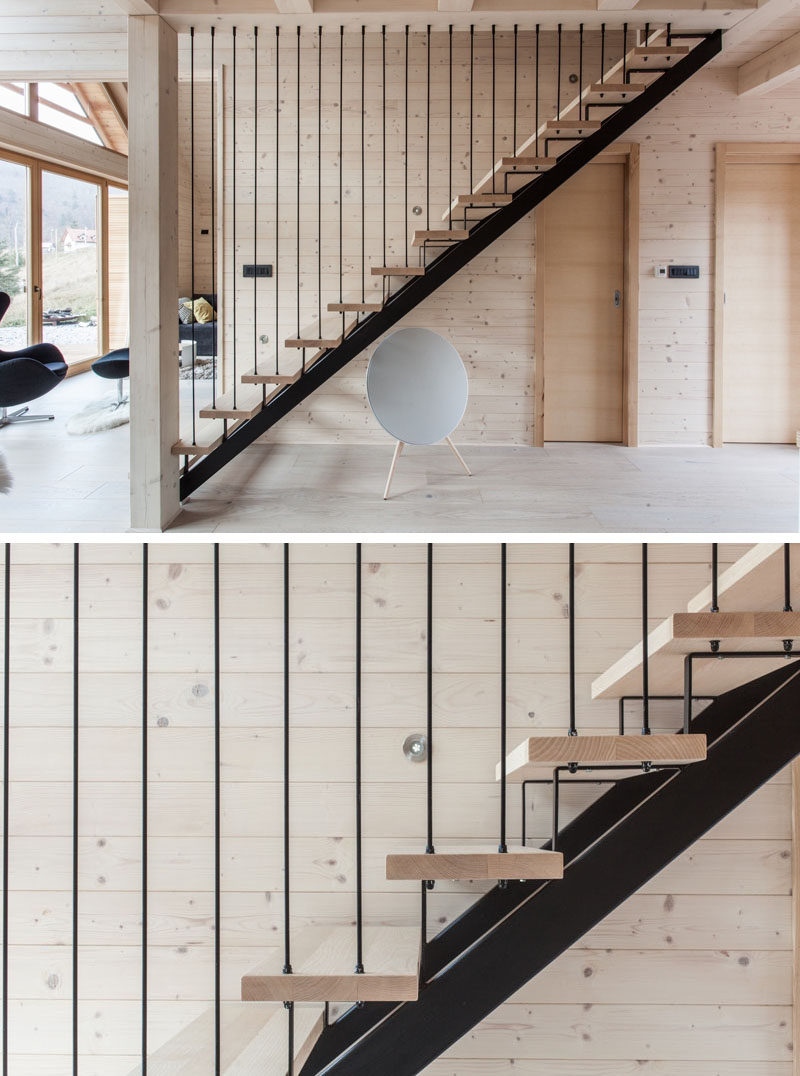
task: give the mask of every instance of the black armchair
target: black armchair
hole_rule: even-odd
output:
[[[61,352],[55,345],[43,343],[34,345],[15,351],[0,351],[0,427],[19,421],[48,421],[54,419],[54,415],[30,415],[27,405],[10,414],[8,409],[28,403],[45,395],[59,384],[65,377],[68,369]],[[0,322],[8,309],[11,301],[8,294],[0,291]]]

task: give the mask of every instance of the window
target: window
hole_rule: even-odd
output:
[[[28,97],[24,83],[16,82],[0,82],[0,107],[5,108],[11,111],[21,114],[28,114],[29,109],[28,102]]]
[[[38,102],[37,107],[37,118],[48,125],[98,144],[102,144],[102,140],[92,122],[88,117],[75,92],[69,87],[62,84],[45,82],[36,84]]]

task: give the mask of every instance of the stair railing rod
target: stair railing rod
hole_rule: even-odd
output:
[[[8,903],[9,881],[10,763],[10,715],[11,693],[10,689],[11,639],[11,545],[6,541],[4,558],[3,659],[3,828],[2,863],[3,906],[2,917],[2,1052],[3,1076],[8,1076],[8,991],[9,971],[8,946],[9,926]]]
[[[409,26],[405,25],[405,82],[404,105],[405,112],[404,127],[404,212],[405,257],[404,265],[409,266],[408,242],[409,223],[408,216],[408,157],[409,135],[408,94],[409,84]]]
[[[338,159],[339,181],[339,303],[343,304],[343,110],[343,54],[344,26],[340,25],[340,29],[339,68],[339,138]],[[343,335],[346,322],[345,313],[342,309],[341,314]]]
[[[474,107],[474,25],[470,25],[470,60],[469,83],[470,88],[469,95],[469,128],[468,132],[469,138],[469,193],[473,194],[473,129]]]
[[[513,34],[513,112],[512,143],[513,155],[516,156],[517,134],[518,87],[518,25],[515,23]]]
[[[258,341],[257,337],[258,317],[258,302],[257,271],[255,267],[258,263],[258,112],[259,108],[258,89],[258,26],[253,26],[253,47],[254,81],[253,97],[254,103],[253,132],[253,257],[254,261],[253,278],[253,350],[254,372],[258,372]],[[266,398],[266,386],[262,385],[262,398]]]
[[[220,638],[220,544],[215,542],[213,565],[213,612],[214,622],[213,633],[214,663],[214,853],[215,875],[214,906],[215,1006],[215,1076],[221,1075],[221,661]]]
[[[80,651],[80,548],[78,543],[73,543],[73,637],[72,670],[73,749],[72,795],[72,1014],[72,1034],[73,1076],[78,1076],[79,1066],[79,819],[80,769],[80,698],[79,687]]]
[[[323,90],[322,77],[322,26],[318,25],[318,32],[318,178],[318,289],[318,318],[321,338],[323,336],[322,301],[322,94]]]
[[[500,838],[498,852],[507,853],[506,830],[507,770],[507,544],[502,542],[501,549],[501,689],[500,712],[501,725],[500,732],[501,774],[500,789]]]
[[[212,292],[219,306],[217,292],[216,239],[216,120],[215,116],[216,98],[215,86],[216,80],[215,55],[215,29],[212,25],[210,29],[210,63],[211,67],[210,86],[210,134],[211,168],[211,262]],[[216,318],[212,324],[212,407],[216,407],[216,385],[218,338],[218,323]]]
[[[361,31],[361,285],[361,300],[362,304],[366,302],[365,283],[365,26],[362,24]],[[360,313],[357,313],[356,322],[360,317]]]
[[[671,22],[668,22],[666,28],[666,41],[668,48],[672,43],[672,26]]]
[[[495,165],[496,161],[495,150],[496,109],[496,28],[492,23],[491,32],[491,162],[492,184],[492,193],[495,193],[496,187],[496,170]]]
[[[578,119],[581,120],[581,109],[583,97],[583,60],[584,38],[584,23],[579,24],[579,48],[578,93]]]
[[[426,35],[426,228],[430,230],[430,111],[431,95],[430,91],[431,83],[431,27],[428,23]]]
[[[191,173],[190,190],[190,214],[191,302],[195,301],[195,140],[195,31],[193,25],[190,29],[190,169]],[[192,445],[196,444],[196,429],[197,411],[196,392],[195,319],[192,306],[191,335],[192,354],[191,361],[192,431]]]
[[[387,265],[386,216],[386,198],[387,182],[386,163],[387,159],[386,124],[386,26],[383,24],[381,33],[382,41],[382,231],[383,253],[383,265]]]
[[[783,612],[792,612],[791,595],[791,547],[790,543],[785,543],[783,552],[784,554],[784,601]],[[783,641],[784,650],[787,654],[793,651],[793,638],[785,638]]]
[[[575,544],[570,542],[569,551],[569,736],[577,736],[576,721],[576,662],[575,639]]]
[[[237,384],[237,224],[237,177],[238,167],[236,162],[237,146],[237,29],[234,24],[232,31],[232,154],[233,161],[232,190],[232,298],[231,310],[232,316],[232,353],[233,375],[233,407],[236,408]]]
[[[539,63],[540,55],[540,27],[537,23],[535,33],[535,154],[538,158],[539,150],[539,116],[540,94],[540,67]]]
[[[715,613],[719,613],[718,594],[718,543],[712,543],[712,563],[711,580],[712,598],[710,612]],[[712,653],[719,652],[720,643],[720,639],[711,639],[709,643]]]
[[[275,32],[275,182],[275,334],[275,373],[279,376],[279,343],[280,339],[279,322],[279,271],[280,231],[281,221],[279,208],[280,196],[280,65],[280,27],[276,25]]]
[[[141,883],[141,1076],[147,1076],[148,1032],[148,915],[149,907],[148,894],[149,880],[148,873],[149,801],[148,790],[149,752],[149,696],[148,691],[149,673],[149,633],[148,608],[149,586],[149,546],[145,542],[142,547],[141,606],[142,612],[141,661],[142,667],[141,690],[142,740],[141,744],[142,786],[141,806],[142,814],[141,852],[142,860]]]
[[[300,97],[301,61],[301,28],[298,24],[296,32],[296,73],[297,77],[296,92],[296,160],[297,164],[296,187],[296,310],[297,334],[298,340],[301,336],[300,311],[300,252],[301,248],[300,217],[300,196],[301,174],[300,141]],[[301,378],[305,373],[305,366],[306,350],[304,346],[301,350]]]
[[[453,224],[452,195],[452,167],[453,145],[453,25],[450,23],[448,32],[449,56],[449,88],[448,113],[448,228],[452,230]]]
[[[600,59],[600,80],[601,85],[604,81],[605,67],[605,46],[606,24],[602,22],[601,27],[601,36]]]
[[[628,24],[627,22],[623,24],[623,43],[622,54],[623,52],[622,61],[622,79],[623,83],[627,81],[627,44]]]
[[[557,120],[561,120],[561,90],[562,68],[562,24],[559,22],[557,34]]]
[[[283,839],[284,913],[284,961],[282,972],[288,975],[293,973],[291,958],[291,905],[290,858],[290,545],[284,542],[283,551],[283,777]],[[294,1076],[294,1002],[288,1002],[284,1004],[288,1011],[288,1061],[287,1068],[289,1076]]]
[[[355,759],[356,853],[356,945],[357,953],[355,974],[364,974],[363,953],[363,913],[362,836],[362,696],[361,692],[362,640],[362,544],[356,543],[355,603]]]
[[[427,740],[427,786],[426,790],[427,802],[427,835],[426,854],[434,854],[433,827],[433,543],[427,543],[427,630],[426,702],[427,724],[426,728]]]
[[[648,607],[648,543],[642,543],[642,552],[641,570],[642,578],[642,647],[643,651],[642,662],[642,692],[643,716],[642,735],[650,735],[649,704],[649,630]]]

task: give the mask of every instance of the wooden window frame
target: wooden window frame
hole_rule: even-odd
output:
[[[637,447],[639,442],[638,423],[638,350],[640,187],[640,147],[638,143],[617,143],[609,149],[600,153],[587,167],[597,164],[620,163],[624,165],[623,271],[623,363],[622,446]],[[544,375],[544,348],[545,330],[544,275],[542,271],[544,252],[544,232],[538,210],[534,215],[535,223],[534,254],[535,262],[534,333],[534,368],[533,385],[534,407],[534,447],[544,447],[545,382]]]
[[[0,159],[27,167],[28,171],[26,238],[27,243],[28,275],[27,291],[28,345],[42,342],[43,334],[42,249],[42,173],[49,172],[92,184],[100,190],[97,225],[98,245],[98,337],[100,353],[68,364],[67,377],[87,371],[95,360],[109,351],[109,283],[108,212],[109,186],[127,191],[127,185],[117,180],[113,181],[90,172],[72,168],[35,157],[0,148]]]
[[[721,447],[724,443],[724,392],[725,288],[725,226],[727,169],[729,165],[742,164],[770,164],[785,163],[800,164],[800,143],[752,143],[718,142],[715,146],[715,177],[714,222],[715,229],[712,367],[712,447]]]

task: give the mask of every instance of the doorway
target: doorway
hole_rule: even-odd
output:
[[[748,159],[743,147],[728,145],[718,178],[718,275],[717,314],[720,330],[715,359],[715,443],[794,443],[800,426],[800,369],[796,360],[800,343],[800,203],[796,197],[800,177],[800,153],[791,146],[755,147],[759,152]]]

